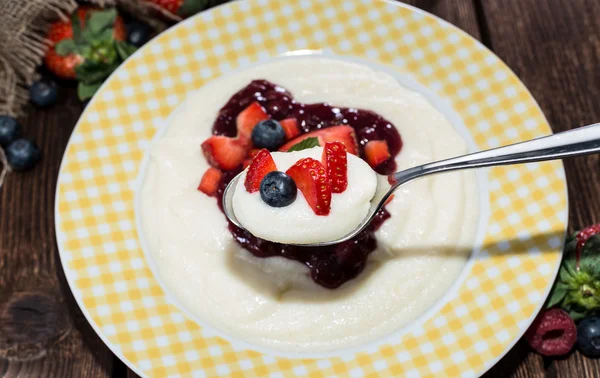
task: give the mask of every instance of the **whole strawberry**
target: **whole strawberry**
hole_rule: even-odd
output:
[[[178,15],[183,18],[188,17],[208,8],[229,1],[227,0],[146,0],[147,2],[152,3],[169,12],[175,15]]]
[[[80,99],[84,100],[91,97],[109,75],[131,54],[135,51],[135,47],[125,42],[126,33],[123,21],[115,9],[103,10],[91,7],[80,7],[73,14],[70,21],[60,21],[51,25],[48,38],[52,42],[43,60],[48,69],[59,77],[69,79],[77,79],[79,83],[78,92]]]
[[[559,271],[559,276],[553,288],[546,307],[558,306],[566,310],[573,319],[577,321],[600,311],[600,225],[594,225],[577,232],[567,239],[564,251],[564,258]]]

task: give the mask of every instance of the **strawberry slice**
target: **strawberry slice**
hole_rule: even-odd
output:
[[[239,114],[236,120],[238,135],[239,138],[244,141],[249,141],[251,138],[251,134],[253,129],[256,125],[258,123],[269,118],[269,116],[258,102],[254,102],[251,104]]]
[[[232,170],[240,166],[246,157],[247,156],[248,146],[247,142],[244,142],[239,139],[222,136],[212,136],[202,143],[201,147],[204,155],[211,166],[225,171]]]
[[[249,156],[243,161],[243,167],[244,169],[248,167],[249,166],[260,151],[259,149],[252,149],[250,152]]]
[[[344,144],[348,153],[356,155],[358,154],[358,146],[356,140],[356,136],[353,128],[346,125],[338,125],[310,132],[302,135],[290,141],[282,146],[279,150],[282,151],[288,151],[293,146],[307,138],[315,137],[319,139],[319,143],[322,147],[328,142],[338,141]]]
[[[223,174],[220,170],[212,167],[209,167],[202,177],[199,185],[197,189],[202,192],[209,196],[213,196],[217,192],[219,184],[222,178]]]
[[[300,130],[298,126],[296,118],[290,118],[279,121],[284,131],[286,136],[286,140],[291,140],[296,137],[300,134]]]
[[[365,156],[366,160],[371,167],[374,168],[387,160],[391,157],[387,141],[383,140],[372,140],[367,143],[364,148]]]
[[[317,215],[328,215],[330,212],[332,191],[326,171],[321,162],[311,158],[305,158],[300,160],[288,169],[286,173],[294,180],[298,188],[302,193],[310,206]]]
[[[275,163],[269,151],[265,149],[261,149],[254,158],[248,169],[244,184],[246,189],[249,193],[253,193],[259,191],[261,182],[266,175],[271,172],[277,170]]]
[[[325,169],[326,173],[330,180],[331,186],[332,193],[341,193],[345,191],[348,185],[347,170],[347,157],[345,145],[338,141],[333,142],[327,142],[324,147],[322,158],[322,162]]]

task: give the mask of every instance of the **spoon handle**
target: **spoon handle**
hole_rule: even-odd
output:
[[[600,152],[600,123],[591,125],[515,144],[465,155],[415,167],[389,175],[388,179],[394,188],[407,182],[422,176],[435,173],[475,168],[533,162],[558,159],[575,156],[591,154]]]

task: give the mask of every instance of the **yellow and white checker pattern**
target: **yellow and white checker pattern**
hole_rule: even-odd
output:
[[[171,303],[151,273],[140,248],[134,213],[134,191],[140,163],[152,136],[189,92],[228,71],[290,51],[310,49],[374,60],[406,72],[450,102],[482,150],[551,133],[545,119],[525,87],[501,61],[466,34],[437,18],[397,3],[378,0],[250,0],[230,3],[199,15],[167,31],[137,53],[112,76],[89,105],[70,140],[61,169],[56,204],[57,237],[64,268],[74,294],[91,324],[115,353],[141,375],[155,377],[219,377],[348,376],[352,377],[401,376],[410,377],[477,376],[496,362],[527,327],[546,296],[560,262],[567,207],[565,180],[561,162],[524,165],[490,170],[487,177],[490,193],[490,219],[482,251],[475,259],[454,298],[423,323],[381,345],[339,357],[294,359],[267,355],[232,344],[188,319]]]

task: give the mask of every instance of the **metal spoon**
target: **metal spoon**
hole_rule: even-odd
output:
[[[595,124],[556,134],[498,148],[483,151],[413,167],[387,176],[378,175],[378,183],[375,195],[371,201],[371,206],[366,216],[356,229],[343,237],[329,241],[310,244],[296,244],[298,245],[314,247],[330,245],[351,239],[367,227],[392,193],[399,187],[419,178],[433,174],[466,169],[533,162],[558,159],[575,156],[591,154],[600,152],[600,123]],[[226,188],[223,198],[224,213],[233,224],[244,229],[235,216],[232,204],[233,193],[241,174],[235,177]]]

